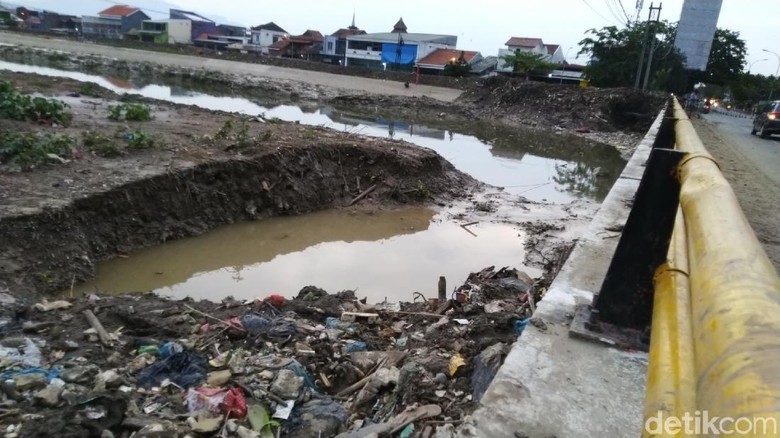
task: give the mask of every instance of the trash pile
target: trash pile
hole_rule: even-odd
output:
[[[5,292],[0,294],[0,424],[6,437],[56,436],[137,437],[213,436],[228,437],[424,437],[443,436],[476,408],[514,340],[523,330],[543,289],[522,271],[488,268],[470,275],[467,281],[449,294],[440,282],[440,297],[427,298],[416,292],[414,302],[368,305],[351,291],[332,294],[307,285],[293,300],[277,295],[246,303],[227,298],[220,303],[188,300],[175,301],[152,295],[109,297],[95,295],[33,304],[21,302]]]
[[[505,117],[542,127],[559,127],[574,130],[578,132],[626,130],[645,133],[666,103],[667,97],[663,93],[621,88],[608,88],[563,86],[540,82],[494,77],[481,81],[481,87],[476,87],[466,91],[458,100],[463,103],[470,104],[475,115],[480,118],[497,117]]]

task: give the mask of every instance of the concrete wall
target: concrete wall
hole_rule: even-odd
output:
[[[642,433],[644,392],[647,361],[647,353],[622,351],[601,343],[569,337],[569,325],[578,306],[588,305],[600,288],[618,242],[618,238],[604,239],[605,229],[625,224],[647,160],[664,115],[660,114],[637,149],[584,235],[580,237],[573,252],[539,304],[532,322],[517,340],[481,402],[481,406],[464,424],[459,437],[502,438],[527,437],[531,438],[564,437],[640,437]]]
[[[192,41],[191,36],[192,32],[191,21],[187,20],[182,20],[172,19],[168,21],[168,44],[190,44]]]

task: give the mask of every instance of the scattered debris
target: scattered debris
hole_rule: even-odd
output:
[[[32,337],[20,337],[23,323],[4,327],[0,342],[1,402],[6,409],[25,413],[3,417],[18,437],[35,436],[57,430],[64,436],[134,436],[146,437],[179,436],[194,433],[226,437],[321,436],[417,436],[427,429],[430,437],[438,426],[450,425],[472,412],[503,360],[506,348],[517,338],[516,325],[530,318],[529,296],[534,292],[515,283],[534,282],[515,270],[489,268],[471,275],[465,284],[456,289],[465,297],[462,301],[430,299],[409,303],[364,304],[350,290],[333,295],[314,287],[306,287],[293,300],[264,300],[241,304],[229,298],[222,303],[175,301],[155,296],[81,297],[55,306],[58,311],[44,311],[37,304],[22,312],[15,300],[0,301],[0,318],[15,318],[46,327]],[[497,301],[507,304],[491,314],[484,308]],[[92,332],[83,342],[82,332]],[[130,318],[125,309],[134,308]]]

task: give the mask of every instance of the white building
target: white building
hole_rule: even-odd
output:
[[[147,42],[155,42],[159,44],[187,44],[191,43],[192,22],[190,20],[178,19],[165,19],[161,20],[146,20],[142,23],[142,27],[138,32],[139,40]]]
[[[391,32],[356,35],[347,36],[345,59],[346,65],[373,68],[390,68],[394,66],[411,70],[418,61],[438,49],[455,49],[458,36],[420,33],[408,33],[406,25],[401,17]]]
[[[504,61],[504,56],[513,55],[519,50],[523,52],[527,52],[542,55],[547,62],[558,64],[563,64],[565,60],[559,44],[544,44],[541,38],[512,37],[504,44],[508,47],[505,49],[499,49],[498,54],[498,60],[497,71],[507,73],[513,72],[513,67]]]
[[[251,28],[251,38],[250,45],[254,47],[256,51],[266,54],[269,54],[269,47],[278,41],[289,37],[289,33],[279,26],[272,22],[254,27]]]

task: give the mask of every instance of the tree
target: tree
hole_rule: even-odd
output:
[[[548,62],[545,56],[537,53],[522,51],[518,49],[513,55],[506,55],[502,57],[505,62],[513,67],[513,72],[521,75],[528,79],[531,71],[554,69],[556,65]]]
[[[591,63],[586,67],[585,74],[593,85],[605,87],[628,87],[634,85],[639,61],[642,53],[643,41],[650,34],[646,51],[652,48],[653,58],[649,82],[650,88],[678,91],[681,86],[680,79],[683,72],[683,57],[674,44],[674,38],[676,34],[676,25],[664,20],[660,22],[638,23],[630,27],[618,29],[614,26],[588,30],[586,34],[592,35],[579,42],[581,49],[579,54],[591,56]]]
[[[471,70],[471,66],[465,59],[465,54],[462,50],[460,56],[456,59],[454,58],[447,63],[444,68],[444,74],[447,75],[457,77],[461,77],[469,75]]]
[[[710,52],[706,71],[697,73],[694,77],[696,82],[710,83],[724,85],[732,81],[739,79],[745,64],[746,50],[745,41],[739,38],[739,32],[732,31],[718,28],[715,33]]]

